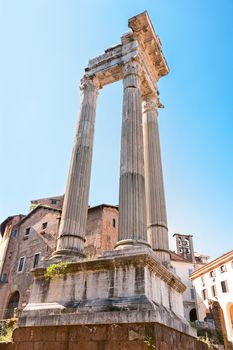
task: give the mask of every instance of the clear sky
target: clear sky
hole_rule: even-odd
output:
[[[233,248],[233,166],[232,161],[233,139],[233,67],[233,0],[146,0],[142,1],[120,0],[0,0],[0,170],[0,221],[13,214],[28,212],[30,200],[64,193],[68,168],[79,107],[79,81],[89,60],[120,41],[120,36],[128,31],[127,22],[129,18],[144,10],[148,11],[156,32],[162,41],[164,53],[171,71],[159,84],[161,101],[166,107],[160,111],[159,121],[170,238],[174,232],[194,234],[194,248],[214,258]],[[103,203],[118,204],[120,137],[122,106],[122,82],[104,87],[98,98],[94,156],[93,162],[90,201],[91,205]]]

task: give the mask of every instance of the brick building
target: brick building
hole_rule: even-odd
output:
[[[0,243],[0,266],[1,270],[0,295],[0,319],[12,317],[14,308],[23,308],[28,302],[32,280],[31,270],[39,265],[44,261],[50,258],[53,251],[55,251],[63,202],[63,196],[35,200],[31,201],[31,211],[25,216],[20,215],[7,218],[1,225],[1,230],[3,239]],[[89,208],[87,224],[86,249],[86,253],[89,258],[95,257],[112,248],[115,244],[117,240],[118,220],[118,209],[114,206],[103,204],[95,207]]]
[[[9,289],[9,276],[11,276],[13,267],[13,262],[15,259],[15,250],[18,244],[15,244],[17,235],[17,224],[23,219],[24,215],[16,215],[9,217],[1,223],[0,230],[1,237],[0,246],[0,317],[8,317],[8,315],[5,315],[6,301]],[[14,308],[16,304],[14,303],[15,299],[13,297],[12,302],[12,308]]]

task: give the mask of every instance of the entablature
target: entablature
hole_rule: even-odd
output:
[[[146,96],[149,95],[157,90],[156,86],[159,78],[169,73],[169,69],[161,49],[161,44],[159,38],[155,33],[147,12],[143,12],[129,20],[129,26],[133,31],[122,36],[121,40],[121,44],[116,45],[106,50],[105,53],[93,59],[89,60],[88,66],[85,70],[85,74],[90,77],[94,76],[98,79],[100,87],[117,81],[123,79],[123,67],[125,63],[133,59],[139,60],[143,68],[142,87],[142,96]]]

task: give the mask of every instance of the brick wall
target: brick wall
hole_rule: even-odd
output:
[[[115,245],[117,241],[118,231],[118,211],[116,207],[100,205],[89,209],[88,213],[86,235],[85,252],[88,258],[93,258],[97,256],[102,255],[106,251],[113,250]]]
[[[124,324],[102,325],[74,326],[64,326],[24,328],[19,328],[15,330],[13,337],[14,342],[9,344],[0,344],[0,350],[23,350],[27,349],[34,350],[120,350],[146,350],[150,349],[165,350],[208,350],[208,346],[192,337],[156,323],[150,323],[148,324]],[[149,337],[149,343],[155,346],[155,348],[147,346],[144,342]]]
[[[96,206],[98,207],[89,208],[87,222],[86,233],[85,252],[87,256],[87,257],[92,258],[96,256],[101,255],[102,251],[102,246],[101,248],[102,241],[101,237],[102,233],[102,217],[103,211],[101,206]]]
[[[19,221],[23,219],[23,215],[16,215],[11,218],[7,225],[9,228],[5,227],[4,237],[4,241],[8,240],[6,248],[3,259],[1,267],[1,279],[5,274],[5,280],[0,280],[0,319],[4,317],[5,310],[9,294],[9,283],[14,263],[16,256],[16,248],[19,244],[18,233],[18,227],[17,225]]]
[[[19,307],[24,307],[28,302],[32,280],[32,276],[31,271],[33,267],[34,257],[36,253],[40,253],[40,261],[47,259],[49,259],[56,246],[56,242],[59,222],[60,212],[54,210],[42,208],[38,208],[24,219],[17,229],[17,234],[15,237],[11,235],[7,253],[2,273],[6,273],[8,277],[8,282],[4,285],[0,286],[0,298],[2,301],[0,304],[2,308],[7,308],[9,297],[16,291],[18,291],[20,295]],[[18,264],[20,257],[26,257],[23,272],[18,273]],[[46,229],[42,229],[42,224],[47,222],[47,225]],[[26,229],[30,227],[30,233],[26,235]],[[4,317],[1,314],[0,317]]]
[[[113,250],[116,243],[117,243],[118,239],[118,210],[117,208],[109,207],[104,207],[103,214],[103,221],[102,242],[102,252],[107,251]]]

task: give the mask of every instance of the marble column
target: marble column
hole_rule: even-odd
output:
[[[96,107],[96,102],[98,91],[97,81],[86,76],[81,81],[81,108],[78,125],[77,126],[68,176],[61,220],[57,245],[57,249],[53,255],[54,257],[67,255],[84,257],[84,248],[86,228],[86,224],[88,209],[88,203],[90,183],[91,170],[93,147]]]
[[[118,241],[116,245],[116,249],[127,248],[133,245],[149,245],[147,241],[146,224],[145,180],[144,171],[143,139],[142,124],[141,92],[140,91],[140,81],[141,67],[138,62],[133,60],[124,64],[123,71],[123,85],[124,89],[123,96],[123,119],[122,124],[121,147],[120,181],[119,202],[119,216]]]
[[[143,134],[144,144],[145,166],[146,192],[147,214],[147,229],[148,239],[159,260],[165,265],[169,265],[170,259],[168,237],[167,219],[163,179],[160,145],[158,123],[158,113],[157,108],[158,100],[157,96],[149,96],[143,103]]]

